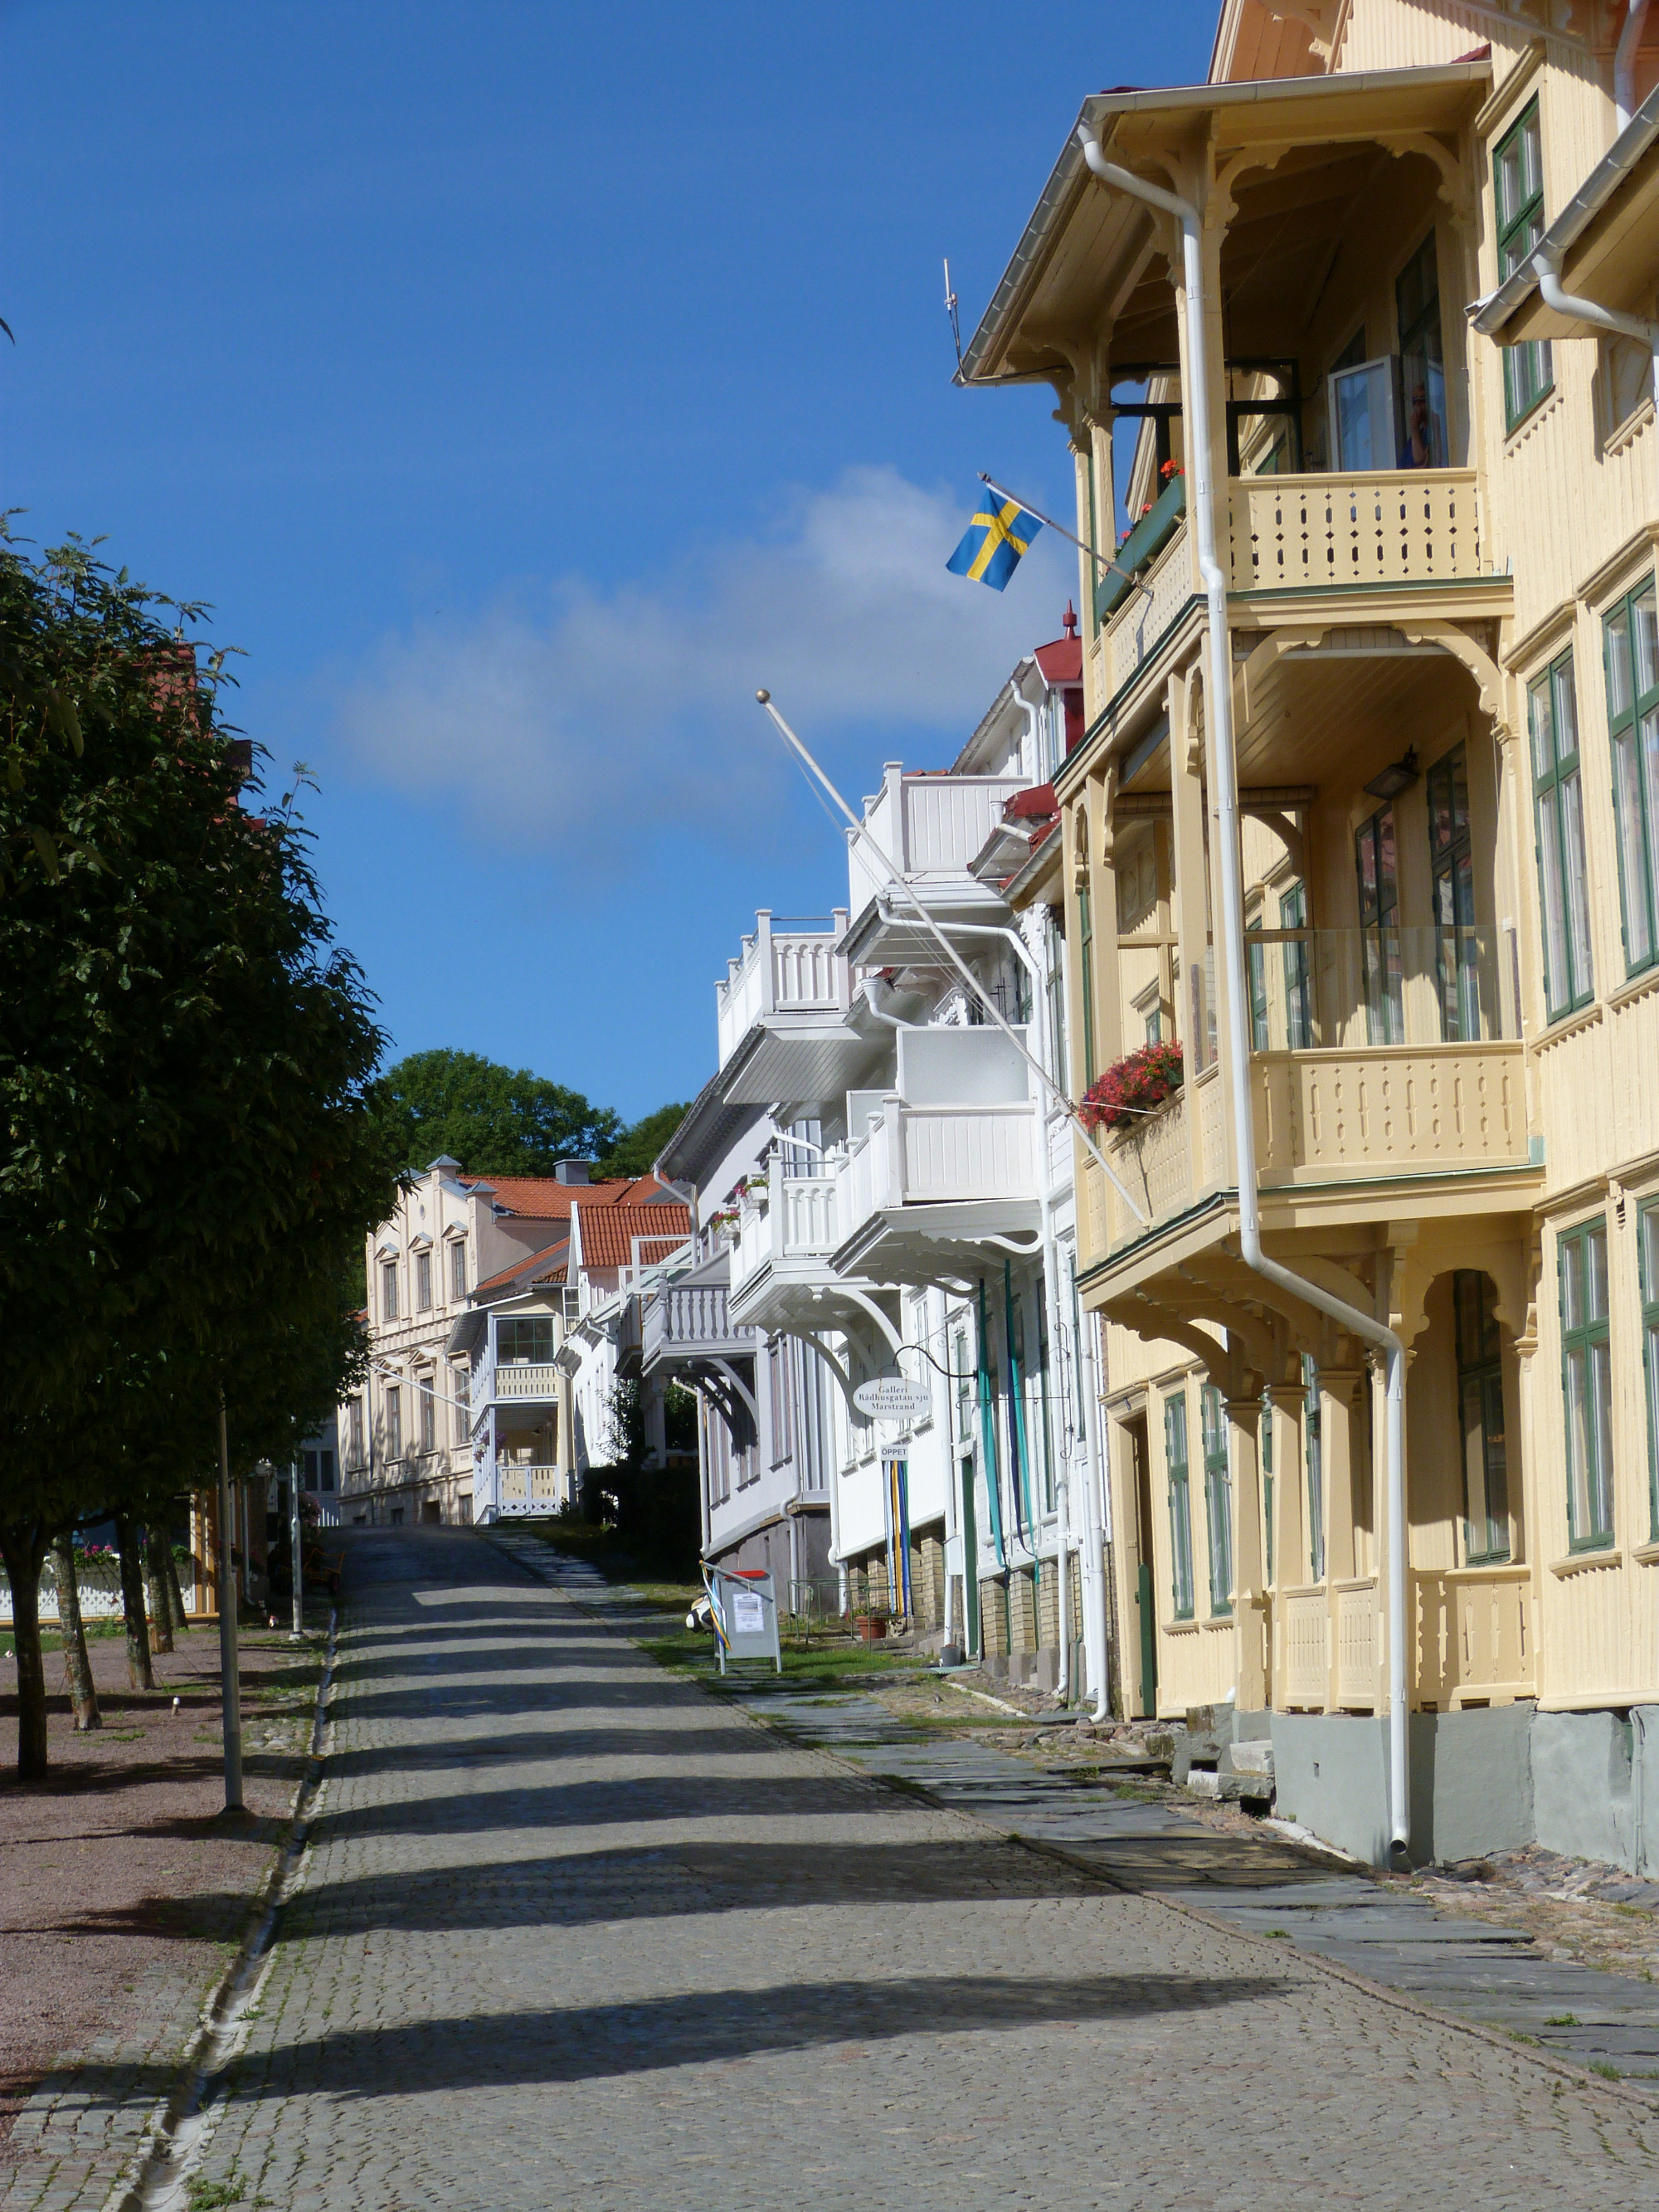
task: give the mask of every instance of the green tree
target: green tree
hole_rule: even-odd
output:
[[[370,1090],[383,1042],[360,970],[334,944],[289,799],[259,817],[240,803],[252,751],[218,717],[222,659],[199,665],[194,648],[155,612],[172,605],[107,569],[78,541],[29,559],[0,546],[0,1314],[17,1384],[0,1449],[0,1546],[16,1607],[21,1771],[46,1771],[45,1697],[35,1612],[40,1559],[56,1532],[98,1506],[143,1514],[143,1498],[117,1450],[112,1401],[155,1391],[164,1361],[179,1376],[222,1375],[234,1403],[234,1355],[255,1336],[280,1342],[289,1311],[327,1283],[337,1300],[347,1254],[390,1208],[396,1160]]]
[[[561,1159],[591,1158],[614,1146],[622,1132],[620,1118],[608,1109],[595,1107],[582,1094],[524,1069],[514,1070],[475,1054],[438,1048],[406,1056],[387,1070],[376,1091],[401,1164],[419,1168],[445,1152],[476,1175],[546,1176]]]
[[[625,1129],[608,1152],[599,1160],[594,1174],[599,1178],[638,1178],[648,1175],[659,1154],[689,1111],[689,1103],[666,1104]]]

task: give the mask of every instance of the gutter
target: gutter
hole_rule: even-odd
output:
[[[1210,428],[1209,348],[1202,267],[1202,216],[1196,205],[1107,160],[1092,125],[1085,122],[1077,132],[1089,169],[1106,185],[1176,217],[1181,230],[1188,361],[1182,396],[1188,432],[1189,501],[1207,605],[1207,659],[1205,704],[1218,811],[1231,1105],[1237,1168],[1241,1256],[1254,1273],[1322,1312],[1383,1356],[1386,1364],[1389,1590],[1390,1832],[1396,1854],[1403,1858],[1410,1831],[1407,1697],[1404,1423],[1404,1345],[1387,1325],[1265,1255],[1261,1241],[1254,1115],[1249,1078],[1250,1039],[1244,985],[1246,969],[1237,772],[1232,717],[1232,671],[1226,579],[1218,558]]]
[[[1659,136],[1659,88],[1657,84],[1625,125],[1607,152],[1540,237],[1531,258],[1489,294],[1466,309],[1472,327],[1482,336],[1496,338],[1538,281],[1537,264],[1540,257],[1550,257],[1555,268],[1626,180]]]

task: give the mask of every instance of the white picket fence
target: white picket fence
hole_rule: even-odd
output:
[[[77,1560],[76,1581],[82,1618],[88,1620],[120,1616],[122,1609],[118,1562],[112,1553]],[[55,1621],[58,1617],[58,1594],[54,1564],[49,1557],[42,1570],[40,1589],[40,1614],[43,1621]],[[0,1621],[10,1621],[13,1616],[12,1595],[9,1579],[0,1571]],[[186,1612],[195,1611],[196,1597],[193,1576],[180,1570],[179,1581]]]

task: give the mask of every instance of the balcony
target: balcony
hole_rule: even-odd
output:
[[[830,1261],[837,1243],[837,1165],[841,1156],[838,1151],[826,1159],[823,1174],[786,1176],[781,1160],[774,1159],[766,1184],[744,1196],[732,1252],[730,1307],[763,1311],[771,1324],[782,1315],[792,1291],[799,1291],[809,1303],[833,1279]]]
[[[757,930],[743,939],[739,957],[728,963],[728,976],[716,985],[719,1056],[722,1068],[756,1024],[775,1014],[834,1018],[848,1010],[851,997],[850,973],[846,961],[836,955],[836,946],[848,923],[847,911],[839,910],[827,920],[774,927],[773,915],[764,909],[757,915]]]
[[[646,1295],[642,1310],[642,1371],[648,1373],[659,1369],[667,1371],[693,1367],[702,1362],[753,1352],[760,1333],[756,1328],[731,1321],[729,1289],[722,1283],[681,1285],[659,1288]]]
[[[1258,1047],[1250,1056],[1259,1182],[1264,1202],[1325,1185],[1521,1170],[1530,1164],[1522,1042],[1506,1036],[1495,940],[1473,930],[1253,931],[1249,940],[1252,1024]],[[1102,1133],[1108,1158],[1146,1219],[1139,1220],[1091,1158],[1084,1158],[1084,1231],[1091,1263],[1232,1181],[1227,1099],[1215,1064],[1135,1124]]]
[[[971,865],[1001,824],[1006,802],[1030,785],[1023,776],[904,774],[897,764],[888,764],[880,792],[866,800],[864,823],[871,838],[937,918],[965,921],[1006,919],[1000,897],[972,875]],[[860,840],[849,843],[850,889],[854,921],[845,944],[850,958],[860,966],[902,964],[909,959],[937,960],[937,945],[907,907],[886,918],[878,905],[890,891]]]
[[[1411,591],[1489,578],[1475,471],[1465,468],[1387,471],[1340,471],[1235,477],[1229,481],[1221,553],[1233,593],[1317,593],[1371,585]],[[1108,574],[1097,599],[1103,623],[1090,653],[1094,687],[1089,711],[1095,715],[1152,659],[1188,603],[1202,591],[1191,523],[1175,494],[1178,477],[1121,550],[1135,584]],[[1146,531],[1143,551],[1135,538]]]
[[[1418,1702],[1444,1712],[1467,1703],[1504,1702],[1536,1694],[1530,1570],[1522,1565],[1415,1573],[1413,1577],[1414,1675]]]
[[[1030,1100],[969,1104],[919,1104],[887,1096],[837,1165],[835,1214],[842,1241],[836,1251],[837,1273],[860,1272],[883,1282],[929,1282],[955,1268],[983,1271],[985,1236],[1036,1236],[1042,1131],[1037,1109]]]

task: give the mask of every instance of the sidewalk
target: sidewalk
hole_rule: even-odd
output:
[[[1267,1832],[1232,1833],[1188,1814],[1128,1776],[1119,1785],[1085,1784],[1062,1766],[1048,1771],[984,1741],[947,1736],[896,1717],[877,1697],[858,1692],[801,1692],[753,1675],[722,1692],[793,1741],[830,1751],[866,1771],[1066,1859],[1115,1886],[1203,1914],[1212,1923],[1281,1942],[1385,1990],[1625,2082],[1659,2105],[1659,1985],[1550,1955],[1523,1929],[1449,1911],[1363,1870],[1340,1871]],[[636,1635],[645,1623],[628,1595],[528,1537],[495,1539],[516,1559]]]

